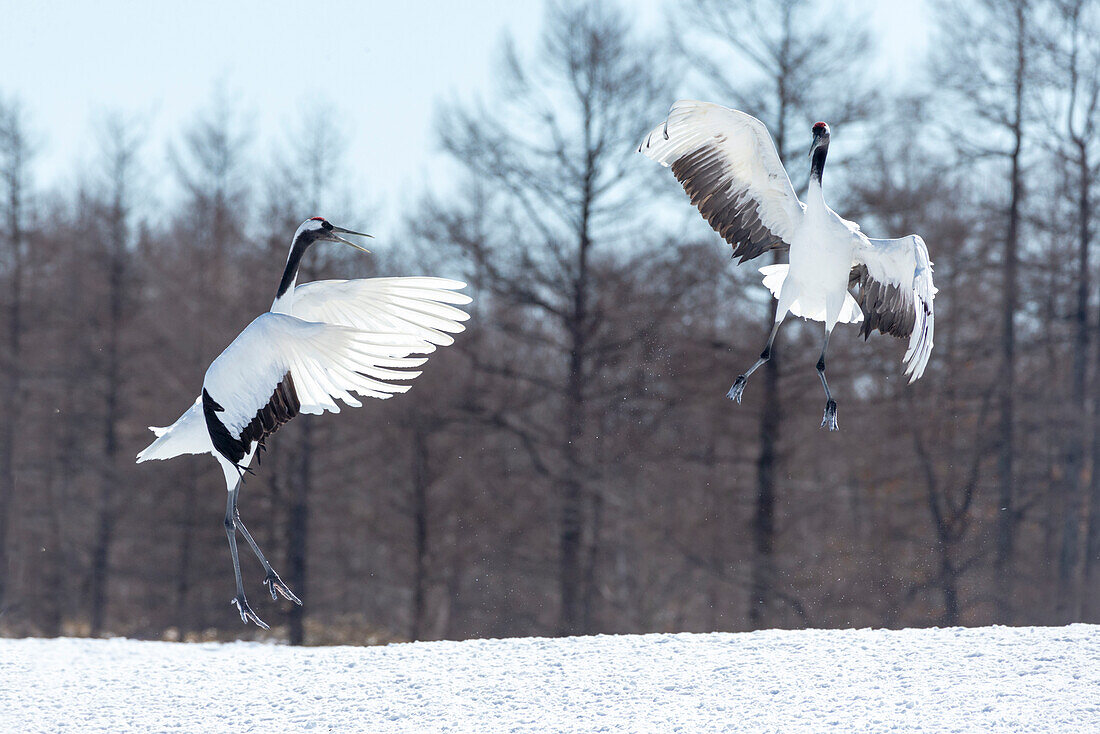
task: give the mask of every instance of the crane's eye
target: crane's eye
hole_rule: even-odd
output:
[[[321,220],[321,225],[323,229],[327,230],[331,230],[333,229],[333,225],[332,225],[326,220]]]

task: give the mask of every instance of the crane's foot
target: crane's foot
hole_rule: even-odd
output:
[[[254,623],[261,628],[266,630],[270,627],[258,617],[250,607],[246,598],[243,594],[238,594],[230,603],[236,605],[242,620],[246,624],[250,622]]]
[[[727,394],[727,398],[735,401],[740,405],[743,392],[747,383],[747,379],[745,375],[739,375],[731,388]]]
[[[270,570],[263,582],[268,589],[273,600],[278,600],[278,595],[282,595],[286,599],[302,607],[302,602],[290,589],[274,570]]]
[[[827,403],[821,426],[826,428],[830,431],[836,431],[839,429],[837,419],[837,405],[835,401],[830,399]]]

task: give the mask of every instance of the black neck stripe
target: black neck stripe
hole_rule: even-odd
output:
[[[306,230],[296,238],[292,246],[277,293],[276,298],[282,297],[287,291],[295,280],[303,255],[315,239],[315,233],[311,230]]]
[[[813,153],[811,167],[811,178],[821,181],[828,150],[828,144],[826,143],[815,149]]]

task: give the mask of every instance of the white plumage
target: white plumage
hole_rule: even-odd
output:
[[[433,277],[407,277],[320,281],[294,287],[300,260],[309,246],[318,241],[337,241],[363,249],[340,237],[340,233],[360,234],[335,227],[319,217],[304,222],[295,234],[282,281],[271,310],[254,319],[206,370],[202,393],[175,423],[166,428],[150,427],[158,438],[137,456],[138,462],[190,454],[211,453],[223,468],[228,492],[226,523],[238,589],[235,600],[243,620],[267,627],[249,608],[241,582],[234,532],[240,531],[266,569],[265,582],[274,600],[277,592],[301,604],[269,565],[238,516],[236,503],[240,482],[254,455],[271,433],[300,413],[340,412],[340,404],[361,407],[360,396],[384,399],[409,390],[408,382],[421,374],[416,370],[438,346],[451,345],[469,315],[455,306],[470,303],[470,298],[458,292],[465,283]]]
[[[933,345],[934,328],[932,266],[924,240],[916,235],[890,240],[869,239],[856,224],[840,217],[824,202],[821,180],[831,134],[826,123],[816,123],[811,151],[811,175],[805,204],[798,199],[765,125],[751,115],[710,103],[684,100],[674,103],[666,120],[647,135],[637,150],[672,170],[709,224],[733,246],[733,256],[742,262],[774,249],[789,250],[789,263],[761,268],[765,285],[779,301],[775,325],[761,359],[737,380],[728,397],[739,402],[747,377],[769,358],[771,345],[779,325],[788,312],[825,323],[825,345],[817,367],[828,399],[823,425],[836,430],[835,406],[825,379],[824,360],[830,334],[837,323],[861,323],[864,337],[874,330],[910,339],[903,361],[911,383],[924,373]]]

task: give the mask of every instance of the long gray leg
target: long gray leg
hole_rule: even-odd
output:
[[[770,359],[773,343],[778,331],[781,321],[776,321],[774,324],[765,347],[759,358],[745,373],[738,376],[734,384],[727,394],[727,398],[735,401],[740,404],[743,392],[747,382],[747,378]]]
[[[263,583],[267,586],[273,600],[278,600],[278,594],[282,594],[285,598],[301,606],[302,602],[289,588],[274,570],[241,520],[236,503],[236,495],[233,499],[233,513],[235,528],[240,531],[256,556],[264,567],[266,575]]]
[[[826,395],[827,403],[821,427],[827,427],[829,431],[834,431],[838,430],[837,416],[837,403],[832,399],[826,377],[825,368],[825,361],[827,349],[831,331],[826,331],[823,347],[817,366],[817,370]]]
[[[261,620],[251,609],[246,598],[239,563],[239,558],[235,534],[238,526],[236,520],[236,503],[239,492],[240,482],[228,494],[226,511],[224,523],[232,557],[236,584],[237,594],[231,603],[236,605],[244,623],[253,622],[258,626],[264,629],[269,629],[268,625]]]

